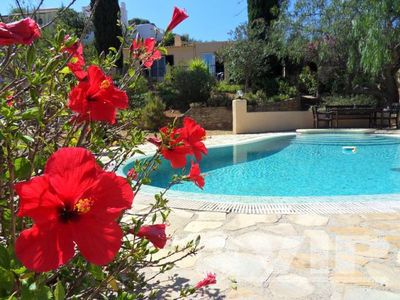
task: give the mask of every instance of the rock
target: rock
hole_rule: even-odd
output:
[[[293,226],[293,225],[286,223],[278,223],[280,224],[270,226],[266,226],[263,224],[259,224],[258,227],[269,232],[286,236],[294,236],[298,234]]]
[[[365,300],[400,300],[400,294],[391,292],[378,290],[374,289],[357,287],[346,287],[342,298],[340,299],[347,300],[356,300],[360,299]]]
[[[197,212],[196,214],[197,216],[197,220],[200,221],[225,221],[226,217],[226,215],[225,213],[213,212]]]
[[[369,225],[371,227],[380,230],[394,231],[396,232],[400,231],[400,222],[388,221],[373,221],[375,222],[370,222]]]
[[[329,266],[328,267],[329,262],[328,255],[324,256],[315,253],[311,254],[307,253],[299,253],[294,257],[292,261],[291,266],[292,267],[300,269],[321,269],[326,268],[326,270]]]
[[[385,236],[385,240],[397,248],[400,249],[400,236]]]
[[[301,244],[301,237],[295,238],[289,238],[262,232],[249,232],[239,235],[236,237],[229,237],[227,247],[233,250],[248,251],[252,252],[259,253],[271,252],[276,250],[291,249],[299,247]]]
[[[168,215],[172,218],[177,217],[185,219],[189,219],[188,220],[192,218],[194,214],[194,212],[186,210],[178,209],[172,209],[170,215]]]
[[[363,218],[368,221],[385,220],[399,220],[400,218],[400,217],[399,213],[368,213],[370,214],[366,214],[362,215]]]
[[[324,216],[309,214],[305,215],[292,215],[288,216],[288,220],[296,224],[304,226],[323,226],[327,224],[329,220],[329,218]]]
[[[186,257],[183,260],[176,262],[176,266],[180,268],[190,268],[194,267],[198,259],[198,256],[194,255]]]
[[[224,225],[224,228],[228,230],[237,230],[248,227],[253,226],[259,223],[267,223],[269,224],[277,222],[279,219],[277,215],[267,214],[269,215],[259,215],[241,214],[237,214],[233,216],[233,217],[228,223]]]
[[[365,267],[367,271],[367,272],[374,281],[380,284],[385,286],[386,288],[400,290],[400,272],[399,268],[396,268],[396,269],[386,265],[373,262],[369,262]]]
[[[264,300],[266,296],[263,296],[263,292],[258,290],[254,288],[238,288],[235,290],[233,290],[229,292],[226,296],[227,298],[225,299],[234,300]]]
[[[346,253],[337,252],[334,258],[335,264],[335,272],[339,272],[343,269],[349,270],[349,266],[353,265],[353,268],[355,268],[355,265],[363,266],[370,261],[366,258],[361,256],[353,255]]]
[[[355,245],[355,253],[358,255],[366,257],[378,258],[382,258],[384,259],[388,257],[389,251],[389,245],[386,246],[382,245],[378,247],[374,245],[361,243],[359,243]]]
[[[359,236],[366,235],[373,236],[375,235],[375,231],[368,228],[362,227],[329,227],[328,230],[339,235],[361,235]]]
[[[373,283],[370,279],[366,278],[361,272],[357,271],[353,271],[351,272],[340,272],[334,273],[331,277],[331,278],[335,283],[342,284],[349,284],[363,286],[371,286]]]
[[[259,285],[267,279],[273,271],[272,264],[266,260],[264,256],[237,252],[227,252],[223,252],[223,253],[207,255],[198,266],[203,272],[211,272],[222,273],[227,276],[235,278],[239,284],[242,282],[246,282]]]
[[[268,288],[275,297],[285,299],[291,299],[308,297],[313,293],[315,289],[313,285],[309,281],[306,277],[299,276],[294,274],[289,274],[287,275],[282,275],[277,277],[272,280],[268,287]]]
[[[323,230],[305,230],[303,234],[306,238],[306,240],[308,239],[310,243],[310,249],[313,250],[319,250],[328,251],[333,250],[335,249],[335,245],[327,233]]]
[[[223,222],[210,221],[191,221],[184,229],[184,231],[191,232],[200,232],[212,229],[216,229],[222,226],[223,224]]]
[[[330,218],[330,222],[329,224],[337,226],[350,226],[359,225],[363,219],[358,215],[352,214],[342,214],[340,215],[331,216]]]

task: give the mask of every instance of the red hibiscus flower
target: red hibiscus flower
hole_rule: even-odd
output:
[[[115,87],[111,78],[106,76],[99,67],[93,65],[88,68],[88,74],[86,79],[82,81],[70,92],[68,105],[71,110],[80,114],[80,119],[99,121],[104,121],[113,124],[115,123],[116,109],[126,109],[128,106],[128,97],[125,92]]]
[[[164,248],[167,241],[167,237],[165,231],[166,225],[164,224],[156,224],[154,225],[145,225],[140,228],[138,233],[137,234],[138,237],[145,238],[151,242],[155,247],[159,249],[163,249]]]
[[[159,150],[162,155],[165,159],[169,160],[173,168],[182,168],[186,166],[187,161],[186,156],[190,153],[191,149],[185,142],[182,138],[177,129],[173,128],[163,127],[160,131],[162,139],[161,145],[159,146]]]
[[[80,42],[76,42],[74,43],[68,47],[67,46],[63,47],[63,51],[68,53],[71,57],[67,65],[71,72],[76,76],[78,80],[82,80],[86,78],[87,74],[87,72],[82,68],[85,66],[85,62],[83,54],[83,46]],[[68,34],[65,38],[66,43],[68,43],[69,38]]]
[[[185,117],[183,123],[183,127],[179,129],[179,133],[184,141],[187,143],[191,150],[191,152],[195,157],[197,161],[200,161],[203,153],[205,156],[208,152],[203,142],[206,137],[206,131],[198,124],[191,118]]]
[[[143,44],[143,40],[137,38],[133,40],[130,49],[133,57],[142,61],[143,65],[145,68],[149,68],[153,65],[154,61],[161,59],[161,52],[155,48],[156,44],[156,40],[153,38],[146,38]]]
[[[67,263],[75,254],[75,243],[83,256],[90,262],[97,265],[104,265],[112,261],[120,248],[123,235],[121,228],[115,221],[123,211],[131,207],[134,195],[130,186],[127,181],[111,172],[106,172],[97,164],[94,156],[87,150],[83,148],[62,148],[53,154],[48,160],[44,171],[44,175],[32,178],[30,181],[18,183],[15,187],[20,199],[18,217],[31,217],[35,225],[20,234],[16,242],[16,254],[19,259],[27,268],[36,272],[44,272],[53,270]]]
[[[205,278],[197,283],[195,286],[195,289],[199,289],[203,287],[205,287],[209,285],[216,284],[216,275],[212,273],[208,273],[206,277],[207,278]]]
[[[32,44],[34,40],[38,39],[41,35],[41,31],[38,25],[32,18],[26,18],[19,21],[11,23],[4,23],[0,22],[0,46],[20,44],[28,45]]]
[[[168,26],[167,27],[166,32],[171,31],[179,24],[187,18],[188,18],[186,11],[177,7],[174,7],[173,15],[171,20]]]
[[[203,188],[205,184],[204,178],[201,174],[199,164],[196,164],[192,162],[191,168],[188,176],[187,177],[190,181],[194,182],[199,188],[203,189]]]

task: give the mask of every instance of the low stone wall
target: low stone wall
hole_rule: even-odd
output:
[[[206,129],[213,130],[232,130],[232,108],[222,107],[193,107],[185,114],[192,118]]]

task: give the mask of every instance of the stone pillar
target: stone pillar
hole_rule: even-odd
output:
[[[233,123],[233,127],[232,129],[234,134],[245,133],[244,128],[245,123],[246,119],[247,109],[247,100],[241,99],[234,99],[232,103],[232,111]]]

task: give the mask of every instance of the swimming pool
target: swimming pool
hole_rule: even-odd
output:
[[[213,195],[287,197],[359,195],[400,194],[400,138],[381,135],[361,134],[300,134],[298,135],[284,135],[249,143],[214,148],[210,148],[208,156],[204,157],[200,164],[203,173],[206,173],[206,184],[203,192],[190,182],[177,185],[171,189],[175,191]],[[169,163],[165,161],[157,173],[153,173],[151,186],[161,188],[165,187],[176,170],[170,168]],[[128,164],[123,170],[130,169]]]

